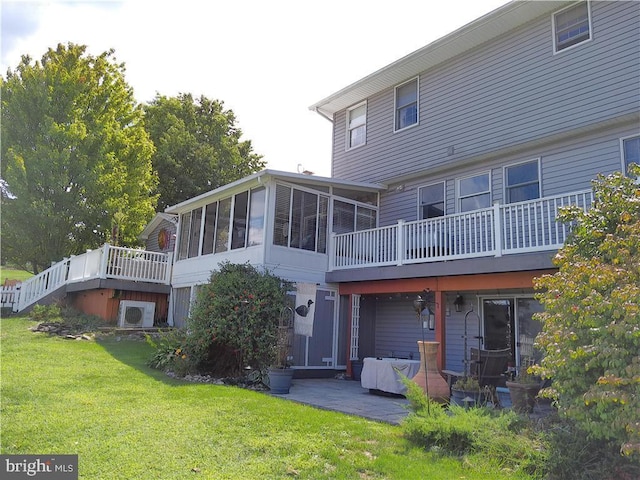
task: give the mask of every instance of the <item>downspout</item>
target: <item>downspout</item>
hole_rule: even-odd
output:
[[[313,109],[313,111],[329,121],[329,122],[333,123],[333,118],[328,116],[316,107],[316,108]]]

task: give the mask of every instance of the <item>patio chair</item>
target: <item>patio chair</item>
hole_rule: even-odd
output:
[[[491,385],[494,386],[504,386],[506,381],[505,372],[507,371],[508,363],[511,359],[511,351],[509,348],[497,350],[489,350],[470,348],[471,364],[471,374],[477,378],[481,386]]]

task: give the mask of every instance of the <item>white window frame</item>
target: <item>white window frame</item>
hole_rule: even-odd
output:
[[[507,172],[508,168],[535,162],[537,162],[537,170],[538,198],[542,198],[541,166],[540,157],[519,162],[510,164],[503,167],[503,200],[505,204],[510,203],[519,203],[511,201],[508,197],[508,193],[509,189],[513,187],[520,186],[528,184],[532,184],[535,182],[528,182],[525,184],[518,184],[509,186],[507,183]]]
[[[628,175],[627,168],[627,164],[625,156],[624,146],[624,142],[628,140],[640,139],[640,133],[636,134],[620,138],[620,145],[621,167],[621,171],[626,175]]]
[[[593,31],[591,9],[590,1],[584,0],[586,1],[576,2],[560,10],[553,13],[551,18],[553,37],[553,55],[558,54],[572,49],[577,46],[582,45],[592,40],[593,36]],[[578,7],[582,3],[586,4],[587,12],[587,20],[589,29],[588,38],[587,38],[569,46],[559,48],[557,37],[557,32],[556,19],[558,15],[570,9]]]
[[[422,203],[422,189],[440,185],[442,186],[443,206],[443,216],[446,216],[447,212],[446,184],[445,180],[435,182],[418,187],[417,210],[417,219],[420,220],[428,219],[423,216],[423,208],[425,204]],[[437,217],[428,217],[431,218],[439,218]]]
[[[346,150],[354,149],[362,146],[366,144],[367,138],[367,102],[365,101],[348,108],[346,112]],[[364,133],[362,142],[357,144],[352,144],[352,132],[363,127]],[[358,123],[352,124],[351,113],[362,107],[364,107],[364,114],[362,120],[358,120],[362,117],[356,117]]]
[[[480,208],[487,208],[491,206],[493,196],[492,193],[492,181],[491,170],[487,170],[462,177],[456,178],[456,206],[457,212],[461,213],[463,212],[472,211],[474,210],[463,210],[461,207],[461,201],[464,199],[486,194],[489,193],[489,206]],[[483,176],[488,175],[488,190],[482,192],[474,193],[473,195],[469,195],[461,196],[461,189],[460,185],[461,181],[476,177]]]
[[[393,126],[394,132],[404,131],[405,130],[413,127],[419,125],[420,117],[420,96],[419,92],[420,88],[419,75],[413,78],[402,83],[398,85],[394,89],[394,122]],[[415,123],[399,128],[398,105],[398,90],[404,86],[412,82],[416,82],[416,119]]]

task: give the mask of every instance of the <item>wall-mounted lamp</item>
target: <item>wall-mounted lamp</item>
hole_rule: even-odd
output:
[[[421,323],[421,327],[424,329],[427,328],[430,330],[435,330],[435,316],[428,306],[426,298],[428,292],[425,291],[423,295],[418,295],[413,302],[414,309]],[[425,321],[422,320],[423,314],[427,316]]]
[[[461,312],[464,306],[464,299],[461,295],[459,293],[454,301],[455,312]]]

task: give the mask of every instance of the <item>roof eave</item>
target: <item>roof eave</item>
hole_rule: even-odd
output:
[[[375,183],[357,182],[313,175],[304,174],[267,169],[261,171],[245,177],[174,205],[166,208],[165,212],[174,214],[178,214],[184,211],[189,207],[211,197],[221,196],[224,192],[232,190],[239,186],[254,183],[265,183],[269,178],[273,178],[297,182],[314,183],[320,185],[328,185],[354,189],[363,191],[380,192],[387,188],[386,184]]]
[[[481,17],[390,64],[310,106],[309,109],[318,113],[327,118],[332,119],[335,113],[373,95],[397,85],[466,51],[516,28],[544,14],[558,10],[571,1],[528,1],[514,0]]]

